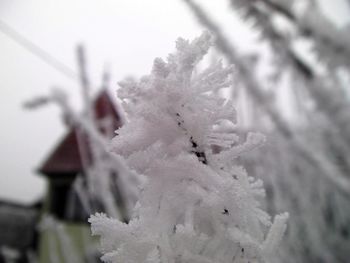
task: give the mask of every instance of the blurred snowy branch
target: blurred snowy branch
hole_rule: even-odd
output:
[[[349,255],[346,249],[350,244],[349,233],[350,212],[346,209],[350,196],[350,133],[349,68],[350,48],[349,27],[337,28],[320,10],[318,1],[250,0],[229,0],[233,15],[238,15],[244,23],[251,25],[251,29],[259,34],[258,43],[268,45],[271,59],[264,64],[272,69],[266,79],[261,80],[256,69],[249,60],[249,55],[241,55],[238,51],[239,44],[234,41],[241,36],[232,39],[213,21],[214,14],[208,10],[199,1],[183,0],[203,26],[210,30],[216,37],[216,46],[232,64],[236,65],[238,83],[242,83],[242,89],[232,91],[234,101],[238,103],[243,99],[245,105],[258,106],[262,111],[250,108],[246,113],[250,128],[268,133],[271,141],[267,145],[245,158],[253,174],[267,180],[268,198],[267,206],[273,211],[288,210],[291,214],[290,230],[284,243],[281,259],[275,262],[345,262]],[[262,58],[255,52],[255,63],[260,63]],[[282,94],[282,87],[284,92],[288,92],[288,102],[285,101],[286,94]],[[292,112],[292,117],[287,118],[286,111]],[[266,120],[266,116],[273,124],[273,128]],[[246,89],[248,96],[241,95]],[[303,48],[298,48],[303,43]]]

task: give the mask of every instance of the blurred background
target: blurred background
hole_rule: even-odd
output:
[[[124,188],[131,189],[112,176],[119,172],[120,167],[110,167],[106,175],[115,185],[109,188],[116,208],[92,190],[83,191],[92,181],[77,178],[89,177],[87,170],[92,159],[103,161],[83,145],[89,145],[87,132],[76,129],[71,113],[88,115],[90,110],[99,122],[96,129],[105,137],[113,136],[100,125],[106,118],[112,119],[109,124],[114,129],[123,124],[123,114],[116,99],[117,82],[127,77],[140,77],[150,71],[154,58],[165,57],[173,50],[178,37],[192,39],[205,30],[211,31],[216,38],[216,48],[209,60],[215,61],[220,58],[234,65],[235,85],[224,94],[235,102],[242,133],[252,130],[264,132],[269,139],[265,146],[242,159],[250,174],[263,179],[267,192],[266,207],[271,214],[288,210],[291,216],[285,240],[275,262],[347,262],[350,255],[350,26],[350,2],[346,0],[233,0],[221,1],[199,0],[104,1],[0,0],[0,119],[2,123],[0,141],[0,230],[1,262],[69,262],[65,255],[75,258],[75,262],[97,262],[98,254],[95,240],[91,240],[86,219],[90,213],[101,209],[128,221],[128,200],[133,198]],[[71,112],[63,109],[59,94],[51,97],[52,90],[58,88],[66,93],[71,107]],[[34,111],[27,110],[39,104],[49,104],[44,108]],[[47,103],[59,101],[60,107]],[[100,181],[99,187],[107,187]]]

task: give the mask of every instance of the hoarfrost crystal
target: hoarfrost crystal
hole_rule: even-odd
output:
[[[169,55],[166,62],[159,58],[155,60],[151,74],[138,81],[129,79],[120,83],[119,95],[129,120],[117,133],[111,144],[111,151],[121,156],[129,167],[146,178],[132,219],[127,223],[99,214],[93,215],[89,220],[92,225],[93,234],[100,235],[104,255],[102,259],[107,262],[139,263],[144,262],[150,263],[169,262],[177,263],[230,262],[265,262],[273,253],[281,239],[286,226],[287,214],[277,215],[273,224],[269,215],[259,207],[259,200],[265,196],[261,181],[248,176],[244,168],[235,164],[235,159],[240,155],[262,144],[265,138],[259,134],[248,134],[246,143],[239,143],[239,136],[234,133],[236,129],[235,111],[230,101],[219,96],[217,91],[232,85],[232,67],[225,67],[221,61],[215,63],[200,73],[194,73],[194,69],[211,47],[211,35],[205,33],[191,42],[179,38],[176,43],[176,52]]]

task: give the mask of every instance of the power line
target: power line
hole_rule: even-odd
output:
[[[31,53],[42,60],[47,64],[66,76],[71,79],[76,80],[77,76],[76,72],[43,49],[25,37],[6,23],[0,19],[0,31],[8,37],[15,41],[17,43]]]

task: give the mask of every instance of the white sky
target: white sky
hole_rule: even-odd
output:
[[[79,43],[85,43],[87,52],[90,76],[93,84],[99,85],[104,64],[108,61],[112,70],[112,88],[117,89],[116,82],[128,75],[140,76],[149,72],[154,58],[158,56],[164,57],[174,49],[174,42],[177,37],[192,38],[200,34],[202,30],[197,24],[181,1],[167,0],[153,0],[149,1],[137,0],[120,1],[114,0],[62,0],[58,1],[48,0],[0,0],[0,18],[29,39],[70,67],[76,69],[75,46]],[[42,194],[45,188],[43,180],[34,173],[64,132],[64,126],[60,123],[59,110],[53,106],[35,111],[24,111],[21,106],[24,101],[36,95],[47,94],[52,86],[62,86],[70,93],[75,104],[79,104],[79,85],[53,69],[0,32],[0,108],[1,133],[0,142],[0,198],[8,198],[29,202]],[[215,7],[220,15],[225,6]]]
[[[349,5],[349,1],[339,0],[318,0],[321,11],[331,19],[336,25],[336,26],[341,27],[345,25],[346,24],[350,23],[350,19],[349,10],[350,6]]]
[[[117,89],[117,81],[129,75],[138,76],[149,73],[154,57],[164,57],[174,49],[174,42],[177,37],[192,38],[200,34],[202,30],[181,0],[61,0],[0,0],[0,19],[12,26],[16,30],[73,69],[76,69],[75,46],[79,43],[84,43],[87,51],[91,82],[99,86],[103,67],[106,62],[111,65],[113,90]],[[79,105],[79,85],[53,69],[0,32],[0,121],[1,125],[0,140],[0,198],[7,198],[26,202],[30,202],[44,193],[44,181],[34,172],[53,148],[58,139],[64,134],[64,128],[60,122],[59,110],[53,107],[44,108],[37,111],[24,111],[21,106],[24,101],[36,95],[47,94],[52,86],[64,87],[70,94],[75,105]],[[227,7],[227,1],[216,1],[206,0],[201,2],[208,6],[211,13],[225,25],[232,37],[239,38],[242,49],[250,49],[252,45],[252,38],[245,29],[237,25],[237,19],[233,18]]]

